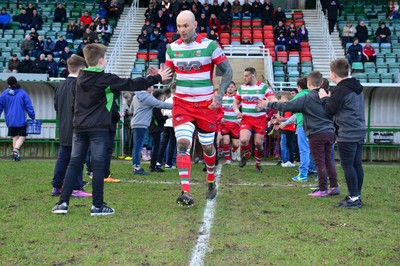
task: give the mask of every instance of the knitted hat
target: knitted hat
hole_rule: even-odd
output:
[[[15,87],[15,86],[17,83],[17,81],[15,77],[14,76],[10,76],[7,80],[7,84],[11,87]]]

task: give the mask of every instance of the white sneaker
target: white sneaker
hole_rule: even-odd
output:
[[[288,166],[290,163],[290,161],[288,161],[284,163],[281,163],[281,166],[284,167],[290,167]]]
[[[297,166],[293,163],[289,161],[287,163],[287,167],[294,167]]]
[[[231,164],[231,160],[226,160],[225,163],[226,165],[230,165]]]
[[[237,161],[238,159],[238,157],[236,151],[235,152],[231,152],[231,157],[232,161]]]

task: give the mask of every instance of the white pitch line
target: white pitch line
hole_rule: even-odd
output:
[[[216,197],[212,200],[208,200],[204,211],[203,220],[202,224],[198,232],[199,235],[195,246],[193,249],[192,257],[190,262],[190,266],[200,266],[204,265],[204,257],[206,254],[208,249],[208,245],[210,237],[213,220],[216,207]],[[221,163],[217,168],[215,176],[215,181],[218,190],[218,183],[219,179],[222,169]]]

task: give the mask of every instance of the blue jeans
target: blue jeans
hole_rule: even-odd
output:
[[[280,148],[281,152],[280,151],[281,157],[281,161],[285,163],[289,160],[289,152],[287,144],[286,135],[287,134],[281,134]]]
[[[141,149],[142,149],[146,134],[147,134],[148,130],[147,128],[134,128],[133,131],[133,136],[134,140],[133,141],[134,143],[132,153],[132,162],[134,167],[140,167],[140,155]]]
[[[299,145],[300,158],[299,175],[302,177],[307,177],[309,168],[311,170],[315,170],[316,168],[311,156],[310,150],[309,143],[306,136],[305,135],[303,126],[298,126],[297,129],[298,147]]]
[[[71,156],[72,146],[66,146],[60,145],[58,152],[58,156],[55,167],[54,172],[54,174],[52,182],[52,186],[55,188],[61,189],[63,185],[65,176],[69,162],[70,162]],[[74,180],[73,190],[78,190],[82,188],[83,186],[83,179],[82,175],[83,167],[83,163],[82,165],[78,175],[76,177],[75,182]]]
[[[91,162],[93,170],[92,188],[93,202],[93,206],[100,208],[104,203],[103,196],[104,184],[105,162],[109,136],[109,131],[89,131],[87,132],[73,132],[73,142],[72,146],[71,159],[68,166],[64,182],[64,185],[60,199],[60,202],[67,202],[68,204],[73,188],[73,184],[77,176],[82,169],[83,166],[89,146],[91,151]]]
[[[362,164],[362,160],[363,142],[338,142],[338,145],[341,165],[343,169],[349,193],[349,196],[360,196],[361,194],[364,176]]]

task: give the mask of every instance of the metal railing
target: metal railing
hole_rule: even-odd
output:
[[[114,36],[113,38],[117,38],[116,42],[111,53],[107,58],[108,62],[106,67],[105,72],[112,73],[117,69],[119,63],[123,57],[122,53],[125,49],[128,44],[127,39],[128,34],[133,30],[134,26],[134,21],[137,15],[138,2],[137,0],[133,0],[132,4],[128,12],[128,15],[125,20],[120,32],[117,37]]]
[[[329,58],[329,62],[330,62],[336,59],[336,55],[332,42],[329,32],[328,21],[322,10],[322,6],[320,0],[316,0],[316,9],[318,21],[319,23],[322,27],[323,36],[321,36],[325,43],[327,50]]]

